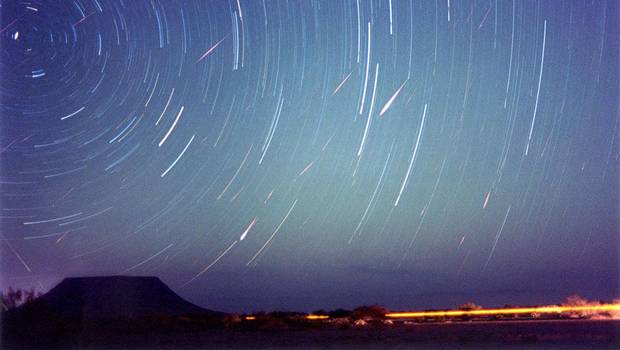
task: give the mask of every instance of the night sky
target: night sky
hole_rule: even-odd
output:
[[[618,1],[338,1],[218,0],[214,1],[118,0],[32,1],[1,1],[1,138],[1,285],[48,290],[65,277],[121,274],[158,276],[181,296],[202,306],[223,311],[331,309],[377,303],[396,309],[456,306],[470,300],[483,305],[555,303],[576,292],[587,298],[608,300],[619,296],[620,26]]]

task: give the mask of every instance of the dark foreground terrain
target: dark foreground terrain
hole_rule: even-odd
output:
[[[103,276],[105,277],[68,278],[44,295],[22,305],[0,313],[0,349],[22,349],[43,348],[66,349],[243,349],[251,348],[268,349],[302,348],[337,349],[492,349],[500,348],[517,349],[620,349],[620,320],[560,319],[473,321],[469,322],[388,324],[383,320],[384,310],[376,307],[361,307],[344,315],[334,310],[333,319],[316,320],[308,319],[305,314],[287,312],[257,313],[250,318],[203,309],[182,299],[156,277]]]
[[[563,321],[521,321],[419,324],[387,326],[370,326],[340,329],[329,326],[305,329],[269,330],[243,329],[212,329],[185,331],[181,329],[153,332],[148,330],[127,332],[120,329],[97,329],[83,330],[59,339],[50,339],[49,343],[42,339],[21,340],[19,343],[3,344],[2,348],[18,349],[38,347],[44,348],[81,349],[112,349],[116,348],[135,349],[213,349],[231,348],[236,349],[250,348],[273,349],[300,348],[335,349],[492,349],[496,348],[519,349],[620,349],[620,322],[608,320],[565,320]]]

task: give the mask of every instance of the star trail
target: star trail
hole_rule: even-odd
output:
[[[577,292],[589,298],[610,299],[619,295],[619,232],[620,12],[617,1],[452,1],[348,0],[336,1],[216,0],[210,1],[116,0],[16,1],[1,1],[1,38],[0,227],[1,285],[47,290],[65,277],[115,274],[156,275],[181,295],[202,306],[225,311],[337,308],[379,303],[392,308],[443,307],[470,300],[480,303],[547,303]]]

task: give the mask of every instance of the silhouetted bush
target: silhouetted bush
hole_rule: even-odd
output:
[[[34,300],[42,294],[40,293],[36,293],[34,289],[26,290],[19,289],[15,290],[10,287],[6,293],[0,293],[0,309],[4,312],[30,302]]]
[[[351,314],[351,318],[355,320],[381,320],[385,318],[385,314],[387,313],[387,309],[381,306],[377,305],[373,305],[369,306],[362,306],[357,308],[353,310]]]
[[[351,316],[352,312],[353,311],[342,309],[335,309],[337,310],[330,311],[328,314],[330,318],[347,318]]]

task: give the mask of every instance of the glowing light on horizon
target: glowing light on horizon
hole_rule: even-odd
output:
[[[476,310],[454,310],[432,311],[403,312],[387,313],[385,316],[389,318],[412,318],[435,317],[460,316],[504,315],[511,314],[546,313],[559,313],[585,311],[596,311],[601,312],[620,311],[620,304],[603,304],[601,305],[579,306],[549,306],[533,307],[511,308],[482,309]]]
[[[308,315],[307,314],[306,319],[311,320],[316,320],[327,319],[330,317],[326,315]]]

